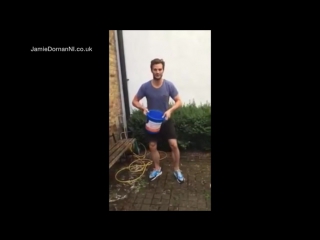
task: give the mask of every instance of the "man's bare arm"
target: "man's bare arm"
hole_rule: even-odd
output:
[[[175,103],[169,110],[172,112],[181,107],[182,106],[182,102],[180,96],[178,95],[175,97],[174,98]]]
[[[146,106],[145,108],[143,105],[141,105],[139,101],[142,100],[138,98],[137,95],[135,95],[132,101],[132,105],[142,111],[146,110]]]

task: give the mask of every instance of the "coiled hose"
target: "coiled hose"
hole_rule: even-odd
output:
[[[142,143],[138,143],[138,147],[140,144],[144,149],[145,150],[143,155],[139,155],[134,152],[132,148],[133,148],[133,144],[131,144],[130,149],[135,159],[129,166],[122,168],[115,174],[115,178],[118,182],[122,183],[126,183],[130,185],[132,185],[143,176],[147,169],[153,162],[151,159],[147,159],[146,157],[148,153],[146,148]],[[123,170],[128,170],[132,173],[136,173],[141,172],[141,174],[137,177],[133,179],[127,180],[121,180],[117,177],[120,172],[125,171]],[[162,151],[159,151],[159,155],[161,153],[163,153],[164,156],[159,159],[162,160],[166,158],[168,154]]]

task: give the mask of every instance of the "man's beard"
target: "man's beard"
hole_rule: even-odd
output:
[[[162,75],[156,76],[154,74],[154,78],[153,76],[154,80],[161,80],[162,79]]]

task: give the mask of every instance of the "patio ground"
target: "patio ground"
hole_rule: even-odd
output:
[[[181,152],[181,169],[186,180],[183,184],[179,184],[174,177],[171,162],[171,153],[167,153],[161,152],[161,157],[167,157],[161,160],[162,175],[152,182],[148,181],[148,175],[153,166],[149,166],[147,170],[140,179],[133,184],[121,183],[115,179],[115,174],[121,169],[129,165],[131,161],[117,162],[109,171],[109,211],[211,211],[211,153]],[[118,174],[118,179],[123,180],[133,179],[142,173],[133,173],[126,170]]]

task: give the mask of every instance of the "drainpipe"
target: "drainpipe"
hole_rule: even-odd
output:
[[[118,63],[119,74],[120,86],[121,94],[122,106],[124,123],[124,127],[127,128],[127,120],[129,119],[130,115],[130,110],[128,89],[127,80],[126,70],[125,59],[124,49],[123,38],[123,31],[121,30],[116,30],[115,33],[116,48]]]

